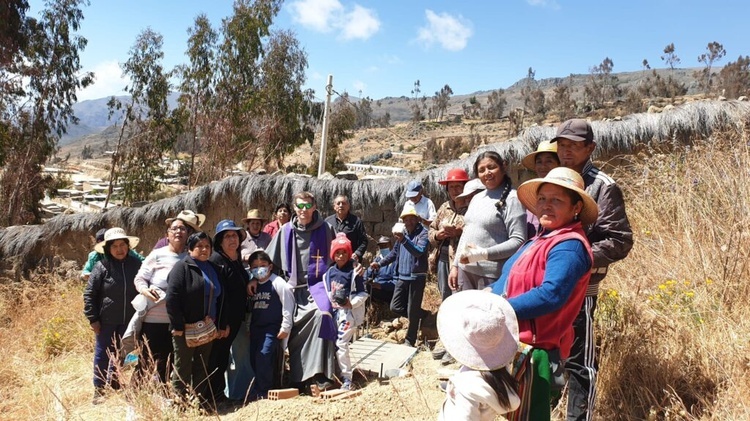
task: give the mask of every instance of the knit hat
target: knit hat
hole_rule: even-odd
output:
[[[505,298],[490,292],[478,290],[469,290],[450,295],[441,305],[437,315],[438,334],[447,352],[463,365],[473,370],[492,371],[508,365],[513,359],[518,349],[519,330],[515,312]]]
[[[132,236],[128,236],[123,228],[115,227],[105,230],[104,238],[101,242],[97,243],[94,248],[98,253],[104,254],[104,248],[107,242],[116,240],[121,239],[127,239],[129,243],[129,246],[132,250],[139,242],[139,238]]]
[[[335,255],[337,251],[342,250],[346,251],[349,257],[353,254],[351,241],[347,238],[345,233],[342,232],[337,234],[331,244],[330,257],[333,260],[335,260]]]

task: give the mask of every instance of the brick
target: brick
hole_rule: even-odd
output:
[[[299,395],[299,390],[295,388],[290,388],[286,389],[282,389],[270,390],[268,393],[268,400],[280,400],[287,399],[295,397]]]

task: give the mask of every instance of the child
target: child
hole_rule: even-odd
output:
[[[338,329],[338,334],[336,344],[338,348],[337,357],[343,380],[341,390],[352,390],[352,369],[349,351],[349,344],[357,327],[363,323],[365,315],[365,309],[364,305],[368,295],[365,291],[364,281],[362,277],[354,267],[355,262],[352,258],[352,245],[344,233],[339,233],[331,244],[331,258],[336,263],[328,269],[323,278],[325,287],[334,309],[334,316]]]
[[[497,415],[506,414],[518,408],[520,402],[517,392],[517,383],[506,368],[512,361],[518,349],[518,326],[515,312],[507,301],[499,295],[479,290],[468,290],[450,296],[442,303],[437,316],[438,333],[446,349],[463,367],[450,379],[446,388],[446,398],[440,412],[438,420],[494,420]]]
[[[279,347],[279,342],[287,338],[293,326],[293,316],[295,305],[293,293],[284,280],[271,273],[273,266],[267,253],[262,250],[257,250],[250,255],[248,261],[252,277],[258,281],[256,293],[250,298],[252,318],[250,324],[250,352],[251,363],[255,376],[255,382],[249,398],[251,401],[267,397],[268,392],[273,385],[274,367],[279,352],[283,352],[283,347]]]

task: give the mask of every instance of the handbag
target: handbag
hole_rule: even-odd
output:
[[[215,324],[210,316],[210,311],[213,298],[214,287],[212,282],[208,281],[210,285],[209,304],[209,308],[204,320],[193,323],[186,323],[185,326],[184,333],[187,346],[193,348],[209,343],[218,337],[218,331]]]

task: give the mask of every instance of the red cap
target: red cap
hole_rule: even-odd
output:
[[[335,255],[337,251],[341,250],[345,250],[351,258],[352,252],[352,245],[350,241],[346,236],[346,234],[342,232],[337,234],[335,238],[331,244],[330,256],[332,260],[335,260]]]
[[[460,168],[454,168],[449,170],[447,174],[446,179],[437,182],[442,185],[446,185],[451,182],[468,182],[469,178],[468,174],[464,169]]]

